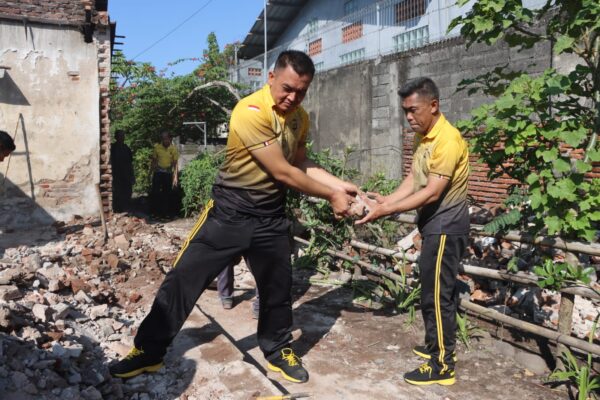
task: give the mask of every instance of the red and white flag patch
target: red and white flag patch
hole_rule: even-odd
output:
[[[260,108],[258,106],[254,105],[248,105],[248,109],[254,111],[260,111]]]

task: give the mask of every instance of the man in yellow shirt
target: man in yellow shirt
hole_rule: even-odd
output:
[[[169,132],[162,132],[161,137],[161,143],[155,144],[153,151],[152,166],[153,176],[150,200],[151,204],[151,211],[158,216],[164,217],[173,213],[173,188],[177,186],[178,182],[178,166],[177,162],[179,157],[177,150],[172,143]]]
[[[308,115],[300,105],[312,80],[315,70],[312,60],[305,53],[292,50],[281,52],[269,77],[268,84],[258,91],[240,101],[232,112],[225,159],[213,187],[212,200],[208,203],[158,292],[151,310],[138,329],[133,348],[128,356],[110,368],[113,376],[125,378],[160,369],[167,348],[187,318],[198,298],[219,273],[241,255],[245,257],[256,281],[260,296],[257,334],[258,344],[268,362],[267,367],[293,382],[307,382],[308,373],[291,347],[292,309],[291,288],[292,282],[290,256],[291,250],[289,231],[290,224],[285,215],[285,195],[288,187],[329,201],[335,214],[339,216],[347,215],[358,189],[355,185],[338,179],[306,157],[306,142],[309,125]]]
[[[356,224],[366,223],[386,215],[418,209],[418,227],[423,239],[419,267],[422,289],[421,306],[425,327],[425,345],[417,346],[412,351],[428,361],[415,370],[404,375],[405,382],[417,385],[439,384],[450,385],[455,384],[455,342],[457,299],[455,291],[458,266],[468,243],[469,217],[467,202],[467,186],[469,171],[469,148],[458,130],[449,123],[439,109],[439,91],[433,80],[423,77],[409,82],[400,89],[399,93],[402,99],[402,107],[412,130],[416,133],[413,160],[410,172],[396,191],[388,196],[374,194],[375,202],[365,198],[371,211]]]

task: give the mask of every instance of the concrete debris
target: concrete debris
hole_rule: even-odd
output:
[[[90,400],[136,398],[175,398],[179,395],[176,391],[178,379],[183,373],[175,368],[170,373],[158,374],[149,381],[137,384],[112,378],[108,372],[107,361],[122,357],[131,346],[131,338],[148,309],[153,293],[176,257],[183,238],[171,233],[162,226],[150,225],[141,219],[125,216],[116,216],[108,222],[112,238],[104,245],[98,220],[80,218],[68,223],[56,223],[55,227],[61,239],[38,246],[22,246],[4,249],[3,259],[0,265],[0,396],[23,395],[43,399],[66,399]]]
[[[107,362],[125,356],[132,345],[132,339],[141,320],[148,312],[158,286],[171,266],[185,238],[158,224],[151,225],[135,217],[117,215],[107,222],[111,236],[105,245],[99,220],[78,218],[68,223],[58,222],[55,226],[59,239],[42,245],[5,248],[0,265],[0,397],[25,394],[28,398],[53,399],[132,399],[179,398],[185,385],[182,377],[190,375],[189,366],[175,363],[158,373],[124,381],[109,376]],[[462,275],[461,279],[467,296],[490,305],[502,305],[508,312],[548,324],[555,324],[560,296],[555,293],[493,283]],[[469,264],[503,269],[515,253],[515,246],[499,241],[475,238],[469,249]],[[577,298],[573,323],[573,333],[582,338],[589,334],[599,306],[588,300]],[[409,240],[401,241],[402,249],[415,255],[420,251],[422,239],[418,232],[412,232]],[[528,254],[520,247],[517,267],[524,270],[535,261],[533,253]],[[333,276],[341,282],[347,282],[353,276],[345,272]],[[389,346],[388,351],[397,351],[396,346]]]
[[[524,286],[514,283],[486,279],[460,274],[458,280],[460,297],[494,309],[504,314],[555,329],[558,324],[558,314],[561,294],[531,286]],[[533,266],[541,264],[541,255],[531,245],[515,243],[493,237],[473,236],[463,263],[493,269],[506,269],[510,267],[522,272],[532,272]],[[600,302],[587,299],[576,296],[572,333],[582,339],[588,338],[592,328],[594,319],[600,312]],[[555,262],[563,262],[584,267],[591,266],[600,272],[600,258],[547,248],[545,256],[552,256]],[[398,242],[396,249],[408,252],[416,250],[415,254],[419,255],[421,243],[419,234],[414,231]],[[591,278],[591,287],[599,291],[598,277],[594,274]],[[596,330],[595,337],[600,339],[600,329]]]

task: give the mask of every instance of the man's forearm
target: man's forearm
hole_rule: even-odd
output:
[[[384,203],[386,214],[390,214],[399,213],[416,209],[420,208],[426,205],[434,202],[438,200],[439,196],[435,193],[427,188],[424,188],[401,200],[394,202],[388,202]]]
[[[274,177],[287,186],[309,195],[325,199],[330,200],[335,186],[331,186],[305,173],[299,168],[293,166],[284,172],[283,172]]]
[[[309,159],[305,159],[302,163],[297,166],[300,170],[304,172],[311,178],[327,186],[334,188],[343,187],[341,186],[346,183],[341,179],[338,178],[327,171],[322,167],[313,161]]]
[[[402,182],[398,188],[391,194],[386,197],[386,202],[392,203],[396,203],[406,198],[414,193],[414,183],[412,174],[409,174]]]

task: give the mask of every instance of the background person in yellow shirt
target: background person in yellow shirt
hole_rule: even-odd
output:
[[[161,143],[155,144],[153,152],[152,167],[153,174],[151,194],[150,198],[151,212],[157,216],[161,217],[170,216],[176,212],[173,208],[174,201],[173,188],[177,186],[178,182],[178,170],[177,163],[179,155],[176,148],[172,143],[169,132],[161,132]]]

